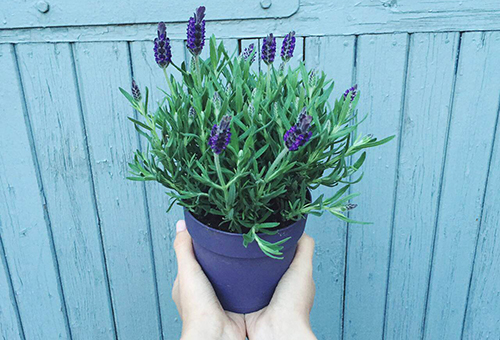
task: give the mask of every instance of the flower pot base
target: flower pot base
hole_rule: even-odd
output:
[[[297,243],[304,231],[306,219],[300,220],[285,228],[279,230],[276,235],[259,235],[270,242],[275,242],[290,236],[288,241],[283,244],[283,259],[279,260],[268,257],[263,253],[255,242],[249,244],[246,249],[243,245],[243,239],[241,234],[228,233],[208,227],[192,216],[189,212],[185,210],[185,217],[187,228],[193,240],[194,251],[198,261],[211,283],[224,309],[228,311],[239,313],[249,313],[257,311],[268,305],[279,281],[288,268],[295,254]]]

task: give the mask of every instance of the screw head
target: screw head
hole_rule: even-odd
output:
[[[35,6],[39,12],[43,13],[47,13],[48,12],[50,8],[49,4],[45,1],[41,0],[42,1],[38,1]]]
[[[260,4],[263,9],[267,9],[271,7],[272,3],[272,1],[270,0],[261,0],[260,3]]]

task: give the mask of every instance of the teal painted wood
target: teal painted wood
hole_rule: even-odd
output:
[[[3,247],[1,244],[1,237],[0,240],[0,301],[3,301],[0,305],[0,338],[4,340],[23,340],[23,336],[24,336],[22,327],[18,313],[18,308],[17,304],[10,280],[10,271],[6,262]]]
[[[176,221],[183,218],[182,210],[177,206],[167,215],[166,210],[169,205],[169,201],[164,189],[159,183],[146,183],[145,186],[150,218],[152,242],[156,267],[156,274],[163,332],[164,339],[176,339],[180,337],[181,325],[175,304],[171,298],[171,290],[176,275],[177,269],[173,245],[173,241],[175,237],[175,227]],[[156,63],[152,51],[153,41],[135,42],[130,44],[134,79],[138,82],[142,90],[147,86],[150,92],[150,109],[154,110],[164,98],[162,90],[168,92],[168,87],[163,72]],[[172,43],[172,61],[178,65],[185,61],[185,52],[184,41],[175,39]],[[180,80],[179,72],[172,67],[168,67],[167,72]],[[146,141],[142,138],[141,145],[142,150],[146,148]],[[131,160],[132,152],[125,156]],[[138,187],[143,183],[136,183]]]
[[[472,340],[479,339],[496,339],[500,337],[500,271],[500,231],[500,197],[498,193],[500,186],[500,124],[499,117],[497,116],[494,146],[489,166],[487,188],[483,208],[474,259],[474,266],[469,289],[467,305],[464,320],[462,339]],[[497,47],[499,43],[499,36],[496,31],[488,40],[491,45]]]
[[[416,34],[411,36],[402,132],[403,139],[400,148],[399,169],[397,175],[396,202],[394,214],[392,241],[385,321],[385,339],[403,339],[410,336],[420,339],[425,310],[425,304],[431,257],[435,223],[441,184],[442,165],[447,136],[450,101],[452,99],[456,57],[458,45],[458,32],[449,34]]]
[[[500,90],[500,70],[498,66],[500,62],[500,33],[464,33],[462,39],[447,152],[436,238],[434,249],[434,259],[430,284],[425,329],[425,339],[460,339],[469,281],[471,274],[477,233],[480,224],[484,193],[498,108],[498,102]],[[476,339],[486,338],[476,333]],[[474,114],[472,112],[480,113],[481,118]]]
[[[373,225],[349,225],[345,295],[344,339],[382,339],[383,332],[386,288],[390,247],[392,215],[398,154],[398,141],[401,137],[400,131],[402,102],[404,98],[405,72],[407,59],[408,37],[405,33],[396,35],[384,35],[362,36],[358,38],[357,49],[356,79],[360,90],[360,98],[358,109],[360,117],[370,114],[368,118],[360,127],[360,133],[372,133],[378,137],[394,135],[398,137],[387,145],[369,151],[367,159],[363,167],[364,176],[362,181],[354,186],[351,191],[362,193],[352,201],[359,206],[351,212],[350,217],[359,221],[373,222]]]
[[[10,45],[0,44],[0,72],[4,81],[0,82],[0,112],[3,120],[0,126],[0,150],[9,150],[0,152],[0,186],[2,194],[0,201],[0,235],[4,247],[6,259],[10,269],[11,279],[23,324],[26,339],[70,339],[65,312],[64,301],[58,275],[57,264],[51,244],[50,219],[44,212],[45,201],[37,179],[37,167],[36,153],[32,153],[29,121],[25,122],[24,96],[20,82],[14,48]]]
[[[340,339],[342,335],[342,328],[344,293],[344,285],[347,225],[330,214],[326,213],[320,218],[312,216],[308,217],[307,233],[311,235],[316,241],[314,264],[314,276],[317,288],[316,292],[315,305],[312,312],[312,326],[319,339]],[[352,79],[355,55],[355,36],[348,37],[335,37],[307,38],[305,42],[306,49],[306,64],[308,68],[316,68],[324,72],[336,82],[332,96],[335,98],[340,96],[346,88],[352,85]],[[320,189],[312,195],[316,197],[323,194],[332,196],[340,187]]]
[[[40,172],[48,208],[61,275],[61,279],[66,298],[70,325],[74,339],[115,339],[114,323],[111,309],[107,275],[103,255],[98,217],[96,211],[92,179],[88,163],[87,147],[83,130],[71,48],[70,44],[26,44],[18,46],[17,50],[26,98],[31,98],[26,102],[33,130],[33,136],[40,166]]]
[[[254,19],[243,20],[208,21],[206,31],[220,38],[254,38],[263,37],[272,31],[279,36],[283,36],[291,30],[295,30],[301,36],[343,35],[404,32],[412,33],[419,32],[482,31],[500,30],[500,3],[496,0],[429,1],[425,0],[385,0],[381,1],[363,0],[352,2],[334,2],[327,0],[301,0],[297,12],[296,1],[285,1],[295,14],[288,18],[276,20],[271,19],[265,20],[266,14]],[[122,25],[104,25],[65,27],[26,29],[3,29],[12,18],[12,11],[6,11],[9,15],[0,15],[0,42],[93,41],[128,41],[153,39],[156,21],[156,8],[152,8],[159,1],[129,1],[128,4],[140,4],[140,10],[134,10],[129,6],[113,6],[113,17],[122,18],[131,18],[146,15],[149,19],[137,25],[122,24],[131,20],[113,21]],[[184,5],[165,7],[166,13],[161,15],[162,20],[171,20],[168,24],[170,37],[176,39],[184,39],[186,31],[185,23],[188,17]],[[234,13],[240,9],[245,10],[247,4],[235,6],[231,0],[212,6],[208,3],[207,16],[209,20],[217,20],[217,13]],[[39,17],[42,25],[47,23],[47,15],[36,13],[37,17],[26,15],[26,11],[15,12],[22,13],[21,19],[34,20]],[[86,1],[83,6],[97,17],[104,15],[94,13],[97,9]],[[248,6],[254,6],[260,11],[258,1],[248,1]],[[80,18],[79,11],[70,23],[74,25]],[[55,7],[46,14],[51,17],[51,11],[62,9]],[[245,17],[245,14],[232,17],[234,19]],[[279,0],[276,4],[282,5],[285,0]],[[19,6],[25,4],[9,0]],[[62,18],[67,13],[56,13]],[[274,8],[274,3],[269,10]]]
[[[149,216],[147,212],[143,186],[125,179],[128,173],[128,163],[131,151],[139,147],[137,134],[127,117],[132,116],[133,111],[116,88],[120,86],[128,88],[131,83],[131,68],[127,43],[86,43],[75,45],[75,57],[77,61],[77,75],[89,148],[92,169],[108,267],[117,331],[119,339],[139,339],[145,336],[156,339],[160,338],[161,330],[152,252],[149,230]]]

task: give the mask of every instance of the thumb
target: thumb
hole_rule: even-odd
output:
[[[191,267],[194,265],[198,265],[194,255],[191,236],[187,230],[185,220],[179,220],[176,225],[176,229],[177,233],[174,242],[174,248],[177,260],[179,273],[185,270],[186,267]]]

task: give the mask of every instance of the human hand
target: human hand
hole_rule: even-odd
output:
[[[292,340],[297,339],[303,340],[316,339],[311,329],[309,315],[313,305],[315,292],[315,287],[312,275],[313,270],[312,263],[314,248],[314,240],[309,236],[304,234],[299,241],[295,256],[289,268],[280,281],[268,306],[259,311],[245,315],[245,320],[247,332],[249,339],[268,340],[279,340],[283,339]]]
[[[178,273],[173,285],[172,296],[181,317],[183,324],[181,340],[201,339],[208,340],[214,339],[219,340],[237,340],[246,338],[246,333],[244,316],[239,314],[224,311],[208,279],[200,266],[196,260],[193,249],[191,237],[186,229],[186,224],[182,220],[177,222],[177,233],[174,245],[178,266]]]

